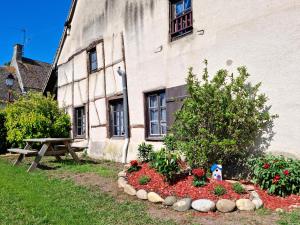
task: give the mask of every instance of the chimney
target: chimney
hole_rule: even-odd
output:
[[[16,60],[20,60],[18,61],[22,60],[23,54],[23,45],[19,44],[16,44],[14,47],[14,51],[13,55],[14,53],[13,58]]]

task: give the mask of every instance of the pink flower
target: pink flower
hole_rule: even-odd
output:
[[[287,177],[289,175],[289,171],[288,170],[284,170],[283,174],[284,173]]]
[[[131,166],[138,166],[138,161],[137,160],[134,160],[130,161]]]
[[[193,175],[200,178],[201,176],[202,178],[205,174],[205,170],[200,168],[198,169],[193,169],[192,172]]]

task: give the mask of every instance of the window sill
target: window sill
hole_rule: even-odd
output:
[[[113,140],[124,140],[125,138],[125,136],[111,136],[110,139]]]
[[[150,137],[146,137],[146,141],[161,142],[163,141],[163,136],[148,136]]]
[[[171,42],[174,42],[189,35],[193,34],[193,27],[191,30],[184,33],[185,34],[181,34],[171,37],[170,38]]]

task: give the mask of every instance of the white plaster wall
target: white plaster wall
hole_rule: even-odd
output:
[[[237,66],[246,65],[251,76],[251,81],[255,83],[262,82],[262,91],[268,95],[273,113],[277,113],[280,117],[276,120],[275,129],[276,134],[269,150],[291,153],[295,155],[299,154],[300,124],[300,69],[298,65],[300,60],[300,0],[245,0],[241,1],[231,0],[226,1],[222,0],[193,0],[194,28],[193,33],[170,43],[169,36],[169,5],[167,0],[80,0],[78,4],[72,23],[71,35],[67,39],[58,62],[59,66],[59,84],[65,84],[63,70],[70,76],[71,63],[64,64],[71,55],[85,48],[94,41],[104,37],[105,66],[122,59],[122,49],[120,32],[124,31],[125,41],[126,63],[128,81],[130,120],[131,124],[144,125],[144,119],[143,92],[158,89],[172,87],[184,84],[188,69],[191,65],[200,76],[203,69],[202,61],[208,58],[210,74],[214,74],[218,69],[224,68],[234,72]],[[103,127],[91,130],[90,155],[119,160],[123,140],[111,140],[107,138],[106,128]],[[90,76],[90,90],[85,90],[86,84],[82,83],[82,94],[86,97],[88,92],[91,98],[104,96],[104,74],[100,72]],[[116,73],[118,66],[124,67],[124,63],[106,69],[106,87],[108,96],[121,93],[121,79]],[[129,158],[134,158],[136,153],[136,147],[144,138],[144,128],[133,128],[129,154]],[[73,60],[76,65],[76,77],[84,77],[86,73],[86,51]],[[103,66],[102,50],[104,46],[100,43],[97,47],[99,68]],[[81,96],[75,85],[75,99],[76,105],[88,100]],[[107,123],[105,102],[96,107]],[[63,102],[63,87],[59,92],[59,103]],[[91,110],[90,118],[96,123],[95,112]],[[234,62],[229,66],[225,63],[229,60]],[[152,143],[159,147],[162,143]],[[204,31],[203,35],[197,31]]]

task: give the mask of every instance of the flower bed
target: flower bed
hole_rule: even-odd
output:
[[[193,187],[193,176],[188,176],[178,180],[176,183],[172,184],[167,183],[162,175],[158,173],[153,169],[149,167],[148,163],[143,163],[139,171],[132,172],[127,174],[128,184],[132,185],[137,191],[142,189],[148,192],[155,192],[164,198],[168,196],[176,196],[180,198],[190,197],[192,200],[203,199],[208,199],[214,201],[221,199],[227,199],[235,201],[239,199],[250,199],[250,193],[239,194],[235,192],[232,188],[232,183],[225,181],[216,181],[209,179],[207,185],[200,187]],[[294,195],[285,198],[274,196],[268,195],[266,191],[261,190],[259,187],[255,186],[255,190],[259,195],[264,203],[264,207],[270,209],[274,210],[278,208],[281,208],[285,210],[289,210],[293,207],[300,206],[300,196]],[[221,196],[216,196],[213,192],[214,188],[219,185],[223,185],[226,189],[226,193]],[[146,184],[142,186],[139,182],[139,178],[143,176],[147,176],[152,179]]]

